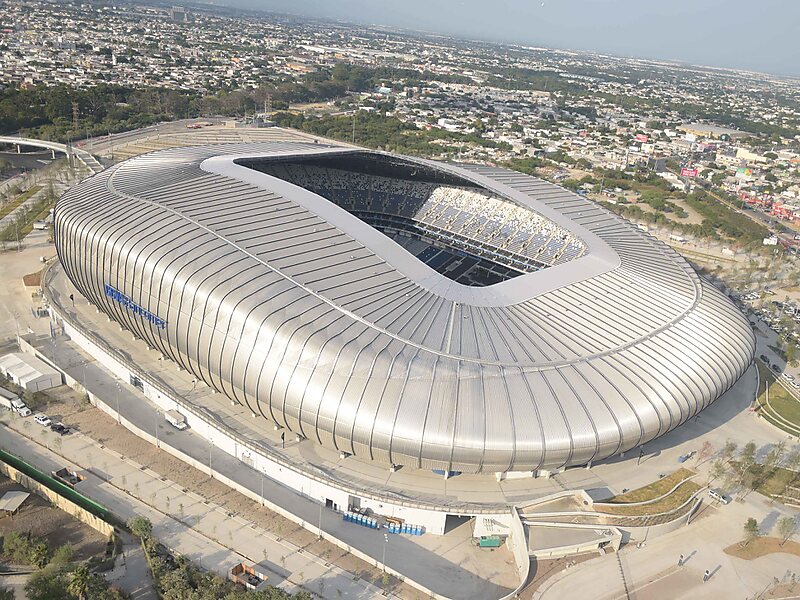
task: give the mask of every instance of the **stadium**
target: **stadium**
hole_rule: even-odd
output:
[[[755,340],[747,319],[675,251],[589,200],[538,179],[496,167],[442,163],[372,151],[297,141],[169,149],[130,159],[83,182],[58,201],[54,234],[60,261],[71,283],[99,310],[234,403],[247,407],[265,429],[276,425],[341,454],[386,465],[469,473],[541,472],[588,464],[634,449],[678,427],[717,399],[737,381],[753,360]]]

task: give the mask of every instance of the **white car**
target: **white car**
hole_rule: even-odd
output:
[[[45,427],[49,427],[51,424],[51,419],[42,413],[37,413],[34,417],[35,422]]]
[[[731,498],[723,493],[720,489],[716,488],[708,491],[709,496],[714,500],[724,505],[731,503]]]
[[[786,372],[783,372],[781,375],[782,378],[786,380],[791,382],[794,381],[795,377],[792,375]]]

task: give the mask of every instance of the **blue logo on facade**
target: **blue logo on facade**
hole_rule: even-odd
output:
[[[115,301],[121,304],[130,310],[135,314],[147,320],[153,325],[161,329],[165,329],[166,325],[166,321],[144,308],[140,306],[127,296],[109,284],[105,284],[105,294]]]

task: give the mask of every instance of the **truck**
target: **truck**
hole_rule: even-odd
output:
[[[3,388],[0,388],[0,405],[10,411],[17,412],[20,416],[25,417],[29,416],[32,412],[20,398],[18,395]]]
[[[185,430],[188,426],[184,416],[178,412],[174,410],[169,410],[165,412],[165,418],[168,423],[174,427],[179,430]]]

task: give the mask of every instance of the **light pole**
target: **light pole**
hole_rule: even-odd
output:
[[[117,415],[117,419],[119,425],[121,423],[120,408],[120,386],[119,382],[116,382],[116,395]]]
[[[160,415],[160,411],[156,410],[154,413],[155,429],[156,444],[157,448],[160,448],[159,436],[158,429],[158,424]]]
[[[382,558],[382,565],[384,573],[386,572],[386,548],[388,544],[388,534],[384,532],[384,542]]]
[[[264,477],[263,472],[260,471],[261,488],[261,492],[260,496],[262,507],[264,504]]]
[[[322,503],[320,503],[319,506],[319,512],[318,533],[318,539],[321,539],[321,533],[322,509]]]

